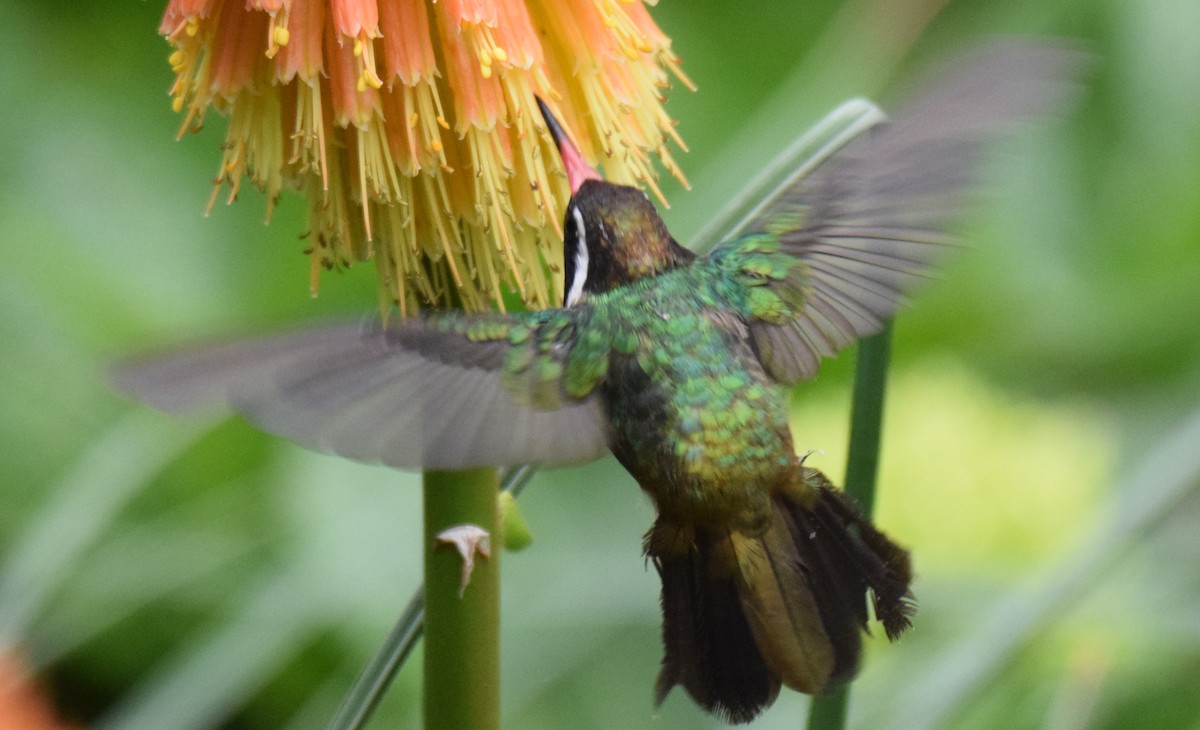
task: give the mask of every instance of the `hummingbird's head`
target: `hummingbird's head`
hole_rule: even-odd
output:
[[[568,307],[578,304],[585,295],[605,292],[645,277],[656,275],[691,261],[695,255],[674,241],[654,206],[644,192],[636,188],[607,182],[585,160],[542,100],[538,99],[539,107],[558,149],[571,186],[572,196],[567,207],[564,226],[564,305]]]

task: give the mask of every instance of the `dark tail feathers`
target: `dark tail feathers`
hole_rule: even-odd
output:
[[[866,591],[871,591],[875,614],[892,640],[907,628],[915,606],[908,588],[912,576],[908,553],[873,527],[854,504],[814,469],[803,468],[804,487],[774,495],[774,514],[765,532],[752,536],[737,532],[704,532],[657,521],[647,538],[647,550],[661,575],[665,654],[655,693],[659,704],[674,685],[682,685],[699,705],[733,723],[748,722],[774,701],[782,684],[805,693],[820,693],[856,674],[861,650],[861,632],[867,629]]]

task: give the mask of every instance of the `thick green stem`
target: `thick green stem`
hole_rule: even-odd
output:
[[[852,407],[849,450],[844,490],[858,501],[864,513],[869,516],[873,509],[882,430],[882,419],[886,378],[889,363],[892,327],[889,321],[880,333],[861,341],[858,347]],[[812,700],[808,722],[808,730],[842,730],[845,726],[848,703],[849,686],[845,685]]]
[[[366,727],[372,715],[417,642],[424,633],[425,599],[425,587],[422,583],[415,591],[406,609],[369,663],[363,670],[328,726],[328,730],[361,730]],[[528,464],[506,470],[500,486],[501,490],[509,492],[515,497],[527,486],[536,469]]]
[[[495,469],[487,468],[456,472],[427,471],[424,476],[425,626],[424,675],[424,725],[426,729],[454,728],[464,730],[490,730],[499,727],[499,557],[501,545],[497,532],[498,481]],[[492,536],[489,558],[477,554],[468,585],[462,590],[463,558],[453,546],[439,542],[438,535],[448,528],[474,524]]]

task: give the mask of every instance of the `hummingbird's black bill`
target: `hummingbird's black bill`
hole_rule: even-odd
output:
[[[540,110],[558,150],[569,180],[572,196],[576,193],[586,179],[603,180],[601,176],[594,168],[589,165],[543,100],[539,97],[535,97]]]

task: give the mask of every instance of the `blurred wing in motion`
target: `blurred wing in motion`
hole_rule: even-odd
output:
[[[765,366],[776,380],[789,383],[814,376],[821,356],[829,356],[861,337],[875,333],[904,302],[904,294],[923,278],[953,239],[949,232],[969,198],[979,158],[990,141],[1015,123],[1045,115],[1066,99],[1085,55],[1061,42],[1007,41],[976,49],[956,59],[922,87],[912,103],[892,118],[870,126],[809,172],[807,166],[782,183],[742,223],[743,237],[716,247],[710,257],[738,260],[737,249],[774,254],[774,248],[793,259],[786,272],[768,284],[789,314],[757,318],[750,311],[752,337]]]
[[[227,405],[264,430],[312,448],[358,460],[411,468],[453,469],[522,463],[571,463],[595,458],[608,450],[607,423],[601,403],[592,390],[600,378],[574,378],[568,395],[564,379],[578,369],[569,364],[575,328],[573,316],[560,309],[515,316],[489,315],[468,318],[452,315],[405,320],[386,327],[375,324],[334,324],[261,339],[240,341],[127,363],[117,369],[118,386],[154,406],[172,412]]]

